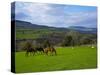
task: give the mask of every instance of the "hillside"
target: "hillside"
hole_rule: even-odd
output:
[[[77,31],[81,33],[85,33],[96,34],[97,32],[97,28],[90,28],[79,26],[71,26],[67,28],[60,28],[54,27],[50,27],[43,25],[31,24],[33,23],[22,21],[16,20],[11,22],[15,22],[16,27],[18,30],[21,29],[31,29],[31,30],[35,29],[40,30],[40,29],[44,29],[52,31],[56,31],[60,32],[58,31],[62,32],[61,31],[65,32],[68,31],[73,31],[71,30],[76,31]]]
[[[16,27],[16,33],[15,31],[16,37],[16,44],[17,50],[20,50],[20,43],[24,43],[25,41],[30,40],[36,43],[43,45],[43,43],[45,40],[49,40],[49,42],[53,45],[57,46],[61,45],[59,46],[63,45],[66,46],[70,45],[68,46],[72,45],[71,43],[73,38],[74,42],[75,45],[83,43],[81,44],[89,44],[93,42],[91,41],[95,41],[96,42],[97,35],[95,30],[94,32],[95,28],[93,31],[91,28],[91,30],[87,28],[83,27],[72,27],[64,28],[50,27],[42,25],[33,24],[29,22],[21,21],[16,20],[15,22],[13,21],[12,20],[12,25],[14,25],[14,22]]]
[[[16,21],[12,21],[13,26],[15,23],[16,27],[16,39],[33,39],[42,38],[40,37],[48,38],[46,37],[51,38],[56,40],[58,40],[56,39],[61,40],[57,38],[62,38],[63,40],[62,36],[63,37],[71,32],[77,33],[82,35],[83,34],[88,34],[86,35],[91,34],[91,35],[94,34],[96,35],[97,29],[96,28],[92,29],[94,28],[89,28],[78,26],[73,26],[66,28],[60,28],[54,27],[50,27],[43,25],[31,24],[33,23],[23,21],[15,20]]]
[[[14,24],[15,22],[16,28],[21,29],[46,29],[58,31],[60,30],[61,31],[67,31],[69,29],[65,28],[62,28],[50,27],[43,25],[33,24],[29,22],[16,20],[11,22]]]
[[[81,32],[82,33],[89,33],[96,34],[97,32],[97,28],[91,28],[79,26],[70,26],[69,29],[70,29]]]

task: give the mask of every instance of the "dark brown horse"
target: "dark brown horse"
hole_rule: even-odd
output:
[[[33,48],[29,48],[26,50],[26,54],[25,54],[27,57],[30,53],[30,55],[34,55],[36,52],[37,51]]]
[[[35,48],[27,48],[25,56],[26,55],[27,57],[30,53],[30,55],[35,55],[36,53],[43,54],[44,53],[44,49],[41,47],[37,47]]]
[[[52,55],[57,55],[56,50],[54,47],[46,47],[48,48],[44,48],[44,54],[45,52],[47,56],[50,51],[51,56]]]
[[[41,47],[36,47],[35,50],[37,53],[42,54],[44,53],[44,49]]]

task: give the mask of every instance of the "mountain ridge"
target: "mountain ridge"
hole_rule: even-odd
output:
[[[72,30],[77,31],[83,33],[89,33],[96,34],[97,32],[97,28],[89,28],[81,26],[71,26],[67,28],[64,28],[60,27],[62,28],[56,27],[47,26],[43,25],[33,24],[29,22],[17,20],[13,20],[12,22],[11,20],[12,24],[15,24],[16,26],[16,28],[24,28],[37,29],[47,29],[61,31],[67,31]]]

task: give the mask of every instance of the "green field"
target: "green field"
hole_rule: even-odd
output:
[[[97,50],[96,46],[95,48],[88,47],[86,46],[82,46],[80,47],[74,47],[74,49],[73,49],[70,47],[62,47],[56,48],[57,52],[57,56],[47,56],[43,54],[44,55],[40,55],[38,54],[34,56],[30,56],[26,57],[25,54],[25,52],[16,52],[16,58],[15,63],[16,61],[15,65],[16,63],[16,71],[17,73],[34,72],[52,71],[61,70],[65,70],[80,69],[95,68],[97,67]]]
[[[48,29],[37,29],[39,30],[35,29],[34,30],[30,29],[16,29],[16,38],[19,39],[34,39],[40,37],[40,36],[46,34],[44,35],[48,35],[53,32],[53,29],[52,32]],[[24,33],[23,34],[23,32],[24,32]]]

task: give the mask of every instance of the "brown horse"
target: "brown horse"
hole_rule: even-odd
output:
[[[27,57],[30,53],[30,56],[32,54],[33,56],[36,52],[37,51],[33,48],[28,48],[26,51],[25,57],[26,55]]]
[[[30,55],[35,55],[37,53],[43,54],[44,52],[43,48],[41,47],[37,47],[35,48],[27,48],[25,56],[26,55],[27,57],[30,53]]]
[[[48,55],[49,51],[51,55],[55,55],[53,54],[57,55],[56,50],[54,47],[46,47],[48,48],[44,48],[44,54],[45,52],[47,56]]]
[[[42,47],[37,47],[35,48],[34,48],[37,53],[42,54],[44,53],[44,51]]]

